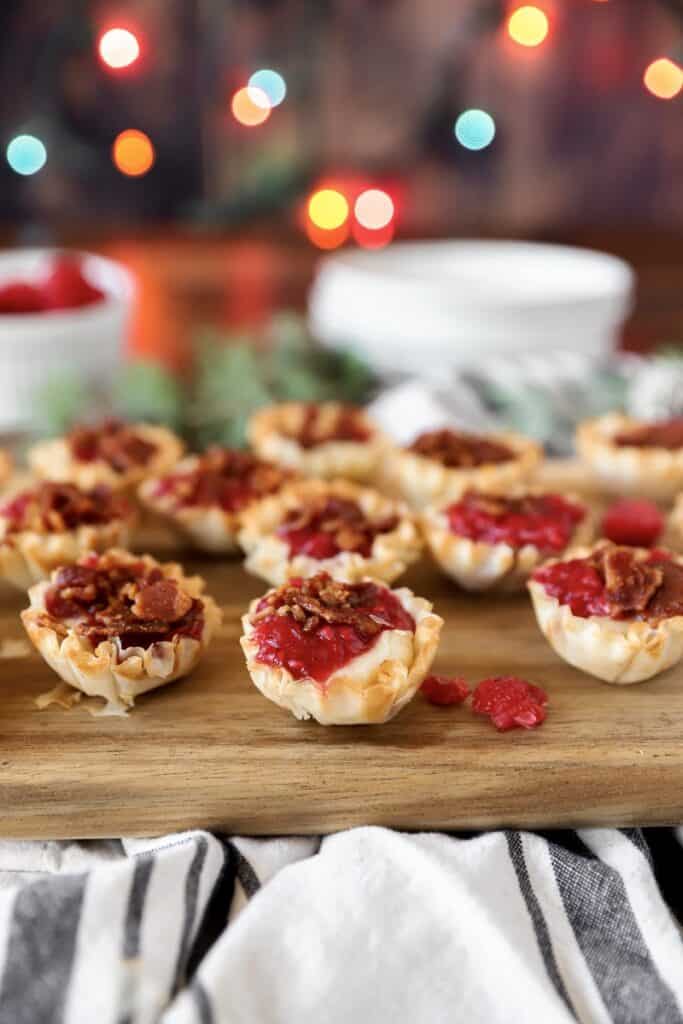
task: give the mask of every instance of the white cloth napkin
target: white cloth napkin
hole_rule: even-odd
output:
[[[683,943],[664,895],[681,905],[681,830],[591,830],[547,834],[496,832],[478,836],[410,835],[377,828],[360,828],[328,837],[260,840],[187,833],[154,840],[126,840],[101,843],[0,843],[0,1024],[269,1024],[274,1021],[313,1024],[448,1022],[507,1024],[511,1022],[673,1024],[683,1021]]]

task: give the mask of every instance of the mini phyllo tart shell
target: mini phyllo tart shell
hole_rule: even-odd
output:
[[[255,685],[268,699],[291,712],[298,719],[314,718],[322,725],[380,724],[390,720],[410,701],[429,672],[437,650],[443,620],[432,611],[432,605],[405,588],[390,590],[381,582],[367,579],[352,585],[334,581],[324,573],[306,581],[293,581],[253,602],[242,621],[244,631],[241,640],[249,673]],[[300,588],[305,594],[303,600],[295,595]],[[261,631],[264,621],[267,628],[265,636]]]
[[[561,560],[551,560],[534,573],[528,584],[539,627],[557,654],[570,664],[604,681],[615,684],[632,684],[651,678],[678,663],[683,655],[683,558],[666,551],[619,547],[603,541],[594,546],[572,550]],[[573,588],[567,600],[553,594],[547,570],[563,566],[560,586]],[[677,601],[670,601],[670,586],[681,595]],[[594,564],[602,567],[598,575]],[[642,605],[639,609],[628,605]]]
[[[250,444],[259,456],[299,471],[304,475],[328,479],[344,478],[364,482],[372,478],[387,447],[386,440],[362,409],[336,402],[312,403],[291,402],[267,407],[256,412],[249,421],[247,433]]]
[[[387,458],[383,474],[383,482],[391,493],[399,495],[416,509],[423,509],[430,505],[443,505],[460,497],[466,489],[502,491],[527,480],[541,461],[542,451],[538,443],[513,432],[482,436],[446,429],[421,434],[411,446],[393,449]]]
[[[92,490],[98,486],[105,486],[114,491],[133,489],[144,479],[167,472],[182,455],[184,446],[180,439],[167,428],[146,423],[126,424],[116,420],[109,420],[92,427],[76,427],[66,436],[40,442],[29,450],[27,457],[31,470],[42,479],[73,483],[85,490]]]
[[[190,456],[180,461],[170,475],[145,481],[138,491],[139,500],[144,507],[163,518],[189,539],[194,547],[204,552],[229,554],[239,551],[237,538],[247,511],[256,503],[273,494],[296,477],[295,473],[247,452],[215,446],[202,455]]]
[[[50,580],[36,584],[29,590],[30,606],[20,615],[29,637],[46,662],[68,684],[87,695],[105,698],[109,713],[126,713],[139,695],[190,673],[222,620],[220,609],[204,591],[202,577],[186,577],[178,564],[160,564],[147,555],[138,557],[122,550],[111,550],[102,555],[85,555],[76,565],[55,570]]]
[[[475,491],[467,491],[460,501],[444,507],[427,509],[422,518],[423,531],[429,550],[442,571],[465,589],[475,591],[496,590],[509,592],[523,590],[529,575],[551,553],[561,555],[568,547],[590,541],[593,533],[592,517],[588,509],[578,498],[517,489],[511,495],[503,496]],[[505,536],[505,530],[497,528],[497,517],[505,515],[512,507],[524,509],[526,503],[538,509],[538,519],[525,531],[526,537],[534,537],[535,542],[490,539],[484,529],[482,535],[467,536],[464,525],[459,525],[452,513],[463,506],[472,506],[475,514],[480,506],[491,518],[492,527],[488,534]],[[465,507],[465,521],[469,509]],[[545,522],[538,521],[545,514]],[[539,507],[539,501],[548,508]]]
[[[245,509],[239,541],[246,554],[245,569],[277,586],[292,577],[310,577],[323,570],[336,579],[354,582],[369,576],[393,583],[420,554],[422,541],[414,520],[406,507],[370,489],[342,480],[334,481],[305,480],[290,485],[277,494]]]
[[[99,487],[91,491],[83,491],[74,485],[43,481],[0,505],[0,579],[23,590],[46,578],[58,567],[72,564],[88,551],[102,552],[111,547],[127,547],[131,527],[136,519],[135,510],[125,497],[110,492],[107,488]]]
[[[584,463],[607,491],[665,500],[672,499],[683,487],[683,419],[650,423],[615,412],[580,423],[575,440],[577,452]]]

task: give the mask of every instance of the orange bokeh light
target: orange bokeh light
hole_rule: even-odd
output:
[[[648,65],[645,71],[643,79],[645,85],[649,92],[661,99],[671,99],[677,96],[683,88],[683,70],[679,65],[667,58],[659,58]]]
[[[262,124],[270,118],[271,110],[270,102],[264,91],[252,86],[253,87],[243,87],[236,91],[232,98],[231,105],[232,114],[237,122],[246,127],[254,127]]]
[[[115,140],[112,149],[112,157],[115,165],[121,173],[132,177],[142,176],[150,170],[155,161],[155,150],[150,138],[143,132],[133,129],[129,129],[120,133]]]
[[[122,27],[114,27],[104,32],[99,39],[98,50],[102,62],[110,68],[116,70],[128,67],[136,61],[140,55],[140,47],[138,39],[134,33]]]
[[[333,229],[328,229],[320,228],[307,217],[305,227],[306,233],[312,244],[321,249],[330,250],[337,248],[345,243],[349,236],[349,224],[348,220],[341,225]]]
[[[510,38],[520,45],[527,47],[537,47],[548,37],[549,27],[549,20],[547,14],[539,7],[526,5],[518,8],[511,13],[507,23],[507,28]]]

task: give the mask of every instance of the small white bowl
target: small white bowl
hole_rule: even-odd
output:
[[[323,258],[309,297],[309,320],[312,331],[326,346],[351,348],[381,373],[394,374],[404,371],[432,377],[451,367],[471,366],[487,355],[566,349],[602,356],[613,348],[618,332],[631,307],[634,278],[631,268],[618,258],[591,250],[530,242],[462,240],[395,244],[379,252],[348,250]]]
[[[106,293],[103,300],[85,307],[28,314],[0,314],[0,429],[9,430],[25,428],[35,422],[35,404],[42,388],[53,378],[66,369],[80,372],[86,385],[105,387],[121,363],[127,326],[135,290],[134,278],[122,265],[97,255],[76,251],[85,278]],[[61,250],[45,248],[28,248],[0,252],[0,286],[13,281],[23,280],[38,284],[46,275]]]

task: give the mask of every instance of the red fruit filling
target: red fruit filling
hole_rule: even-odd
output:
[[[108,488],[100,486],[91,491],[83,491],[74,485],[63,483],[43,482],[34,489],[20,493],[8,502],[0,506],[0,517],[5,519],[8,532],[32,530],[39,532],[62,532],[75,529],[82,525],[102,525],[118,519],[129,519],[132,515],[132,508],[125,498],[113,495]]]
[[[542,724],[546,716],[547,694],[540,688],[520,678],[513,676],[498,676],[483,680],[475,688],[472,699],[472,710],[477,713],[488,715],[498,731],[505,731],[517,727],[530,729]]]
[[[258,645],[257,660],[269,665],[286,668],[295,679],[310,678],[322,684],[336,671],[373,647],[382,632],[391,629],[415,631],[415,622],[390,589],[373,583],[348,584],[332,580],[328,574],[321,573],[309,579],[293,579],[264,597],[259,603],[252,619],[254,630],[252,637]]]
[[[531,544],[543,551],[561,551],[567,546],[576,527],[585,517],[586,512],[583,507],[556,494],[508,498],[468,492],[460,501],[451,505],[446,509],[450,530],[456,535],[493,544],[506,543],[515,549]]]
[[[76,633],[89,640],[94,649],[101,641],[117,639],[121,648],[137,647],[148,648],[153,644],[180,635],[200,640],[204,622],[202,601],[189,595],[175,579],[166,578],[160,568],[148,568],[143,561],[118,564],[109,557],[88,555],[76,565],[61,568],[45,595],[45,604],[50,626],[65,636],[66,630],[62,624],[66,619]]]
[[[620,433],[614,437],[614,443],[618,446],[643,447],[659,447],[673,450],[683,447],[683,417],[676,417],[665,420],[658,421],[629,429]]]
[[[253,500],[273,493],[294,477],[293,473],[242,451],[220,448],[212,448],[199,458],[193,469],[168,475],[159,481],[154,491],[155,497],[169,497],[176,507],[203,506],[217,506],[228,512],[235,512]]]
[[[516,459],[516,453],[506,445],[488,438],[472,434],[458,432],[447,428],[423,433],[409,446],[408,450],[424,457],[435,460],[449,468],[470,468],[485,464],[502,463]]]
[[[45,308],[44,298],[39,288],[27,282],[16,281],[7,283],[0,288],[0,314],[30,314],[40,312]]]
[[[157,446],[141,437],[134,428],[118,420],[110,419],[95,427],[79,426],[73,429],[67,438],[74,458],[81,462],[104,461],[116,472],[121,474],[133,468],[146,465],[157,452]]]
[[[616,544],[649,547],[657,541],[664,528],[664,517],[653,502],[641,499],[623,499],[613,503],[605,514],[602,524],[602,531],[605,536]]]
[[[651,552],[604,543],[589,556],[541,567],[533,573],[532,578],[543,586],[547,594],[568,605],[574,615],[581,617],[604,616],[616,619],[635,619],[655,623],[662,619],[683,614],[683,567],[674,560],[669,552],[659,549]]]
[[[319,560],[333,557],[343,551],[356,552],[366,557],[370,555],[375,536],[395,529],[398,523],[398,516],[388,516],[374,521],[367,517],[357,502],[339,497],[331,496],[312,503],[309,507],[292,510],[277,531],[278,536],[288,543],[290,556],[302,554]]]
[[[104,293],[98,288],[92,285],[83,275],[80,260],[72,256],[62,255],[55,263],[52,269],[44,281],[41,287],[45,308],[53,310],[79,308],[101,301],[104,297]]]
[[[463,677],[449,677],[438,675],[429,675],[421,685],[421,692],[430,703],[440,706],[444,706],[463,703],[469,695],[470,689]]]
[[[372,432],[363,416],[356,407],[333,403],[320,405],[315,403],[310,403],[305,406],[302,422],[291,435],[303,449],[309,449],[321,444],[333,441],[365,442],[372,436]]]
[[[50,310],[80,308],[100,301],[106,297],[101,290],[93,285],[84,277],[79,259],[70,255],[63,255],[55,261],[52,268],[42,282],[35,284],[20,279],[8,282],[0,288],[0,314],[29,314]]]

